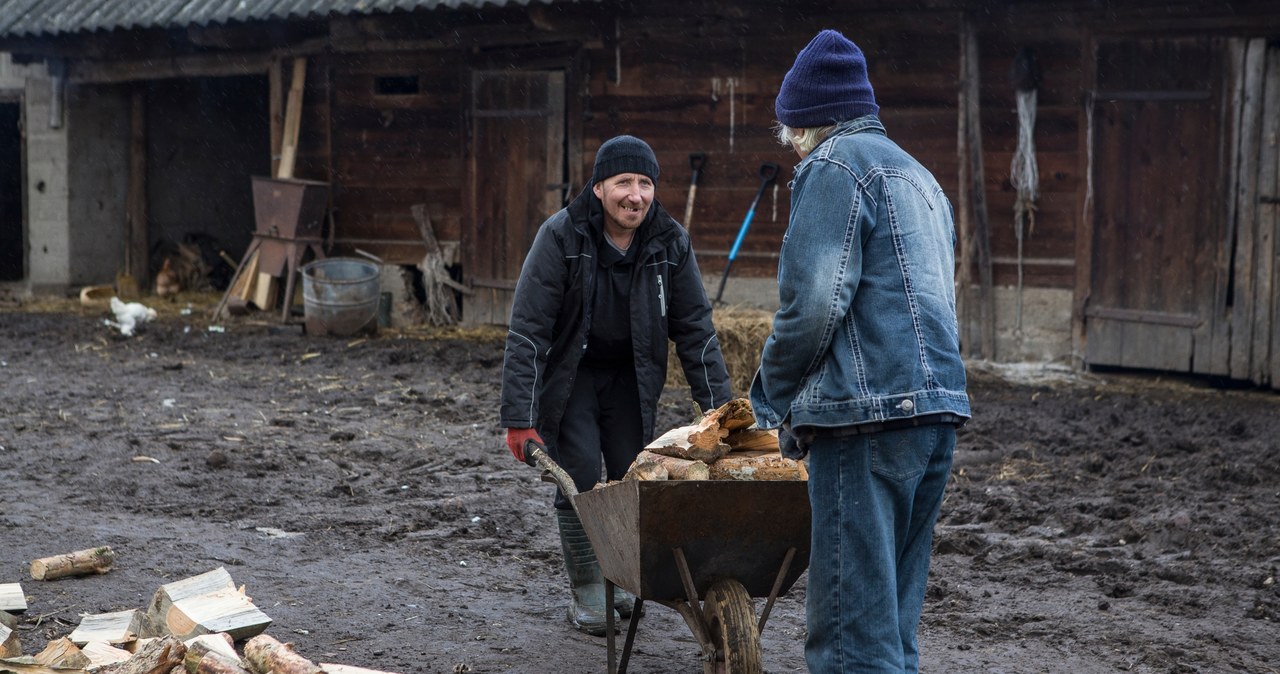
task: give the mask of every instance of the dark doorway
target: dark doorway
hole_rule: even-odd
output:
[[[0,102],[0,281],[17,281],[24,278],[24,267],[25,251],[23,217],[22,168],[21,106],[16,102]]]
[[[163,80],[151,83],[146,91],[147,147],[147,209],[152,272],[173,247],[182,244],[199,246],[211,266],[217,263],[219,249],[237,260],[249,245],[255,227],[251,177],[269,175],[271,165],[267,98],[268,84],[265,76],[238,76]]]

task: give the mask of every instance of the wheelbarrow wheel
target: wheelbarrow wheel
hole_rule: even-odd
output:
[[[741,583],[733,579],[724,579],[714,582],[707,591],[704,603],[709,635],[716,649],[716,661],[704,670],[716,674],[763,674],[762,654],[755,611],[751,598]]]

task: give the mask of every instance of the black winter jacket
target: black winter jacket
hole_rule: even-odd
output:
[[[601,225],[591,225],[591,213],[603,210],[589,185],[574,201],[542,223],[524,263],[515,291],[509,334],[505,344],[500,425],[509,428],[536,428],[546,443],[557,447],[558,430],[586,346],[591,323],[591,295],[597,271],[596,249]],[[712,322],[712,311],[687,232],[654,200],[649,216],[637,233],[636,245],[641,245],[630,294],[632,341],[645,438],[654,437],[656,407],[666,379],[669,338],[674,342],[694,399],[705,412],[729,401],[731,394],[726,367]]]

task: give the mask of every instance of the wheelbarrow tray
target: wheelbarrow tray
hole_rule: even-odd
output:
[[[769,597],[789,549],[796,550],[775,596],[784,595],[808,566],[810,539],[810,506],[805,481],[648,481],[626,480],[576,495],[573,502],[597,556],[604,577],[644,600],[671,601],[687,599],[675,558],[675,549],[681,549],[700,598],[717,579],[732,578],[740,582],[751,597]]]

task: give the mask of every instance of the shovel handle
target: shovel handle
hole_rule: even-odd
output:
[[[571,502],[578,495],[578,491],[572,479],[546,452],[545,446],[531,439],[525,442],[524,449],[524,461],[532,467],[544,469],[564,494]]]

